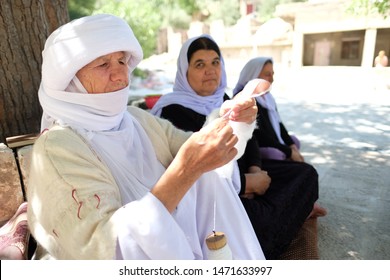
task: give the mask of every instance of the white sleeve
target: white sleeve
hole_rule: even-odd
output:
[[[149,193],[144,197],[138,201],[130,202],[121,208],[114,214],[118,231],[116,255],[116,259],[155,259],[159,260],[170,259],[194,259],[194,255],[185,235],[172,216],[158,199],[153,194]]]

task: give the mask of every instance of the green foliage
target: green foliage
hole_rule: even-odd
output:
[[[231,25],[235,23],[239,17],[239,1],[235,0],[221,0],[217,1],[201,0],[139,0],[135,1],[125,0],[69,0],[69,8],[72,19],[90,14],[107,13],[116,15],[126,20],[129,24],[140,43],[143,48],[145,58],[155,53],[157,44],[158,33],[160,28],[170,26],[175,28],[186,29],[188,28],[192,18],[201,15],[209,15],[211,19],[223,18],[226,25]]]
[[[96,2],[96,0],[68,0],[68,7],[69,15],[71,20],[92,14],[95,8]]]
[[[272,18],[275,11],[275,7],[279,4],[280,0],[262,0],[258,6],[258,10],[259,20],[262,22],[264,22]]]
[[[157,41],[159,30],[164,27],[171,26],[177,29],[187,29],[192,19],[200,19],[208,21],[219,19],[223,19],[225,25],[230,26],[235,24],[240,16],[239,0],[136,0],[68,0],[68,8],[71,19],[93,14],[104,13],[108,13],[116,15],[124,19],[128,22],[143,48],[145,59],[156,52],[157,45]],[[295,2],[307,2],[304,0],[256,0],[255,2],[260,20],[263,22],[273,17],[275,7],[279,4]],[[354,0],[357,1],[371,1],[369,0]],[[385,1],[388,6],[389,0]],[[382,3],[381,7],[385,7]]]
[[[132,73],[132,75],[133,75],[137,77],[141,77],[143,79],[147,78],[148,75],[147,71],[141,69],[137,67],[137,68],[134,69]]]
[[[386,18],[390,15],[390,0],[352,0],[350,4],[347,9],[347,12],[357,15],[366,15],[364,16],[379,14]]]
[[[240,10],[239,1],[235,0],[222,0],[216,1],[202,0],[198,0],[200,3],[203,11],[205,11],[209,14],[208,21],[210,21],[218,19],[222,19],[225,25],[228,26],[234,25],[240,17]]]
[[[180,8],[184,10],[188,15],[192,15],[197,13],[201,11],[201,9],[198,2],[201,2],[197,0],[177,0],[176,2],[178,3]]]
[[[93,14],[108,13],[116,15],[122,18],[128,22],[137,38],[142,46],[145,58],[150,56],[151,54],[155,53],[159,29],[162,22],[162,14],[158,12],[164,1],[150,0],[127,1],[123,0],[116,0],[114,1],[102,1],[101,6],[93,12]]]
[[[262,23],[274,17],[275,9],[277,5],[282,4],[297,2],[307,2],[307,0],[259,0],[257,6],[257,10],[259,19]]]
[[[232,25],[236,23],[240,16],[239,0],[159,0],[155,2],[162,2],[161,9],[161,13],[165,15],[163,18],[163,26],[171,26],[175,28],[181,28],[188,29],[191,20],[201,19],[204,21],[209,21],[217,19],[222,19],[225,25]]]
[[[170,26],[174,28],[175,29],[188,29],[192,18],[191,19],[191,14],[189,14],[183,9],[178,1],[172,0],[166,0],[160,2],[166,2],[165,4],[160,7],[161,14],[165,16],[162,17],[161,27],[165,27]]]
[[[125,0],[68,0],[68,6],[70,18],[73,19],[88,15],[103,13],[108,13],[116,15],[122,18],[128,22],[141,45],[144,53],[144,57],[147,57],[154,53],[156,49],[159,29],[169,24],[164,16],[166,14],[159,12],[163,10],[167,11],[172,5],[176,5],[174,0],[139,0],[135,1]],[[182,25],[189,24],[189,19],[187,23],[178,23]]]
[[[380,0],[376,1],[375,2],[374,4],[380,14],[381,14],[386,18],[390,13],[390,0],[383,0],[379,1]]]

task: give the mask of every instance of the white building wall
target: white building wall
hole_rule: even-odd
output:
[[[372,67],[375,55],[375,45],[376,41],[377,29],[373,28],[368,28],[370,29],[366,29],[365,36],[363,52],[362,61],[361,67]]]

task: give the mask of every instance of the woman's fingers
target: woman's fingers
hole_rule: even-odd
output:
[[[255,121],[258,110],[255,99],[253,98],[247,98],[245,99],[229,100],[223,103],[220,113],[221,116],[225,115],[226,113],[230,111],[229,117],[228,119],[239,122],[251,123]]]
[[[199,131],[194,133],[189,139],[183,147],[186,164],[189,168],[193,168],[202,169],[202,171],[206,172],[224,165],[233,159],[237,153],[237,149],[234,147],[238,140],[237,136],[233,134],[233,129],[228,125],[228,121],[219,118],[215,120],[208,125],[204,127]]]

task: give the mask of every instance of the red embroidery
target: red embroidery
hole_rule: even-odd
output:
[[[98,204],[96,205],[96,209],[99,209],[100,201],[100,197],[96,194],[93,196],[96,197],[98,201]]]
[[[81,201],[79,204],[77,216],[81,221],[80,212],[81,208],[83,203]]]
[[[75,196],[76,190],[77,189],[73,189],[72,192],[72,198],[76,201],[74,202],[78,203],[78,201]]]
[[[73,189],[72,192],[72,197],[78,205],[77,217],[81,220],[80,213],[81,208],[82,206],[82,202],[78,202],[78,199],[75,197],[76,189]]]

